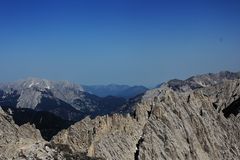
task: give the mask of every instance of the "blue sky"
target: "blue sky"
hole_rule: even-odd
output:
[[[28,77],[38,77],[56,80],[68,80],[83,84],[107,84],[111,83],[128,84],[140,84],[148,86],[152,86],[173,78],[183,79],[195,74],[211,72],[217,72],[223,70],[240,71],[240,0],[201,0],[197,1],[145,0],[76,0],[0,0],[0,54],[1,65],[0,69],[1,75],[0,82],[11,81]]]

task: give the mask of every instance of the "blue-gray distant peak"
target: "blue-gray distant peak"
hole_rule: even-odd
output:
[[[149,89],[143,86],[133,86],[125,85],[111,84],[109,85],[91,85],[93,86],[87,85],[83,85],[83,89],[87,92],[94,94],[101,97],[112,96],[114,96],[126,98],[132,98],[138,95],[143,93]]]

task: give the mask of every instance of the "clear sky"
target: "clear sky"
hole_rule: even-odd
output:
[[[179,0],[174,1],[170,0],[113,0],[109,1],[103,0],[0,0],[0,69],[1,75],[0,82],[11,81],[28,77],[38,77],[56,80],[68,80],[83,84],[107,84],[111,83],[128,84],[140,84],[148,86],[152,86],[173,78],[184,79],[191,75],[210,72],[217,72],[223,70],[240,71],[240,0],[193,0],[189,1]]]

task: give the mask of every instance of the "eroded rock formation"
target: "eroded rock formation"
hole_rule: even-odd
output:
[[[53,142],[59,144],[67,144],[74,151],[87,153],[89,156],[100,157],[107,159],[121,159],[128,160],[139,159],[143,160],[164,159],[194,159],[198,160],[223,159],[240,159],[239,141],[240,121],[238,113],[239,109],[240,85],[240,79],[235,80],[227,80],[212,86],[202,87],[198,89],[181,92],[183,91],[174,90],[168,86],[164,85],[159,88],[147,91],[144,96],[132,106],[132,111],[131,116],[128,114],[124,116],[117,114],[110,116],[106,116],[98,117],[94,119],[86,118],[72,126],[68,129],[61,132],[53,138]],[[226,109],[230,110],[226,116]]]
[[[118,114],[99,116],[93,119],[87,117],[66,129],[62,130],[49,142],[45,141],[41,136],[39,131],[33,126],[29,124],[19,126],[15,124],[11,116],[0,109],[0,159],[64,159],[88,159],[127,160],[157,160],[161,159],[170,160],[231,160],[240,159],[240,113],[240,80],[237,76],[232,78],[232,74],[226,74],[226,78],[220,74],[216,76],[205,77],[203,82],[200,75],[196,80],[200,85],[204,82],[210,82],[212,77],[216,82],[211,83],[205,83],[199,87],[191,87],[192,83],[174,84],[174,87],[168,83],[164,84],[157,88],[147,91],[144,95],[140,96],[133,100],[128,104],[120,108],[124,114]]]
[[[5,113],[0,106],[0,129],[1,127],[0,134],[0,159],[3,160],[70,160],[93,160],[99,158],[91,158],[86,156],[86,154],[78,153],[74,153],[70,150],[68,145],[62,145],[60,144],[56,145],[48,142],[43,139],[40,134],[40,131],[33,126],[29,124],[25,124],[21,126],[16,125],[13,120],[11,116]]]

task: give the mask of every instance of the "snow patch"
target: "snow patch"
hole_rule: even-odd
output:
[[[50,86],[48,85],[44,88],[49,89],[50,89]]]
[[[203,87],[207,87],[208,86],[200,81],[196,82]]]
[[[30,88],[35,84],[33,82],[27,87]]]

